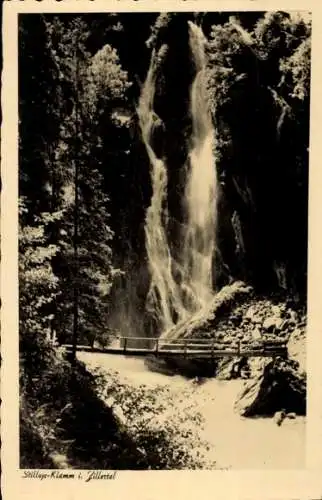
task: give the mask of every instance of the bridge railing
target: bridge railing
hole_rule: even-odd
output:
[[[282,339],[275,339],[264,341],[248,341],[240,339],[233,340],[201,339],[196,339],[186,338],[173,340],[158,338],[136,337],[120,337],[110,346],[104,347],[94,346],[77,346],[78,350],[97,352],[136,355],[145,355],[149,353],[159,355],[174,355],[210,357],[231,356],[275,356],[280,355],[284,356],[287,352],[287,341]],[[71,349],[72,345],[64,345],[67,350]]]
[[[282,339],[278,339],[263,341],[250,341],[238,339],[236,340],[225,340],[207,339],[185,338],[172,340],[159,338],[125,337],[121,337],[119,340],[120,344],[119,348],[125,351],[140,349],[157,352],[164,351],[180,351],[184,352],[195,351],[233,351],[239,353],[250,350],[255,351],[265,350],[267,352],[286,348],[287,341]]]

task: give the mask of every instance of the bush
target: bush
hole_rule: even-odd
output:
[[[199,438],[197,430],[202,423],[201,415],[194,406],[186,407],[187,396],[182,392],[182,400],[184,404],[180,406],[168,387],[162,386],[152,389],[142,386],[135,388],[120,380],[117,374],[112,372],[107,375],[89,373],[83,364],[79,362],[73,367],[65,360],[59,350],[47,350],[48,345],[36,336],[34,346],[35,357],[42,363],[42,372],[37,371],[37,364],[32,371],[30,364],[22,363],[21,372],[21,404],[20,427],[21,436],[20,447],[21,467],[30,468],[44,468],[71,467],[89,469],[190,469],[212,467],[204,455],[206,444]],[[28,367],[28,377],[25,376],[24,366]],[[57,465],[56,457],[60,457],[61,463]]]
[[[46,446],[39,432],[39,428],[36,425],[31,412],[27,410],[25,401],[21,400],[20,409],[20,468],[30,468],[31,466],[35,468],[53,468],[54,466],[53,462],[49,455],[49,452],[46,448]]]
[[[193,403],[188,407],[186,403],[190,395],[182,390],[181,399],[182,405],[176,395],[170,391],[168,386],[160,386],[149,388],[143,385],[136,387],[131,386],[120,380],[117,372],[110,372],[108,377],[97,373],[97,388],[102,399],[112,406],[114,414],[118,417],[119,421],[142,455],[144,462],[148,464],[147,469],[187,469],[214,468],[214,463],[208,461],[206,457],[207,444],[200,439],[198,431],[202,425],[202,417]]]

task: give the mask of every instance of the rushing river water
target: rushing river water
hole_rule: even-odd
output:
[[[205,421],[201,436],[209,442],[211,458],[216,461],[218,468],[241,469],[301,469],[305,467],[305,419],[299,417],[294,420],[285,420],[281,426],[277,426],[273,419],[263,418],[251,419],[241,418],[233,409],[234,402],[242,386],[243,381],[221,381],[214,379],[207,380],[204,384],[195,386],[192,381],[178,375],[170,376],[152,372],[147,369],[142,358],[79,352],[77,357],[85,363],[89,370],[97,368],[107,372],[110,370],[117,371],[125,383],[135,386],[143,384],[150,388],[163,384],[168,385],[173,393],[179,397],[183,389],[190,389],[187,405],[194,400]]]

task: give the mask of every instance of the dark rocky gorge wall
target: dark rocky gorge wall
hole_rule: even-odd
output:
[[[214,164],[220,180],[218,204],[217,239],[217,250],[214,261],[217,288],[237,279],[248,281],[262,293],[274,290],[304,299],[306,294],[307,236],[309,94],[302,102],[291,99],[281,84],[280,60],[292,50],[284,50],[282,39],[280,45],[263,57],[239,41],[238,49],[230,54],[230,65],[237,76],[230,86],[227,96],[211,94],[210,105],[216,133],[216,150],[214,154]],[[153,47],[160,55],[154,107],[156,115],[153,137],[155,152],[166,161],[168,173],[169,243],[174,256],[181,242],[179,234],[184,218],[181,201],[184,187],[185,168],[191,137],[191,118],[189,114],[190,89],[195,70],[192,63],[188,39],[188,19],[195,20],[196,14],[185,14],[160,15],[154,26],[146,48],[142,33],[135,49],[145,55],[141,61],[139,78],[142,83],[146,75],[150,54]],[[132,124],[130,130],[130,151],[124,165],[128,168],[125,178],[119,170],[106,180],[107,186],[115,186],[115,195],[111,192],[112,224],[116,234],[115,246],[118,266],[126,267],[128,279],[115,285],[115,324],[126,315],[141,317],[144,310],[145,298],[149,285],[149,274],[145,251],[144,218],[151,196],[148,158],[142,142],[135,107],[141,87],[134,83],[132,90]],[[230,13],[199,14],[198,19],[210,41],[209,53],[215,43],[224,53],[227,48],[227,41],[210,36],[213,25],[222,26],[229,20]],[[253,19],[246,15],[238,18],[250,31],[262,13],[253,13]],[[216,66],[228,62],[209,55],[210,80]],[[138,319],[140,331],[145,328],[144,324]],[[125,306],[120,312],[120,297]],[[115,152],[123,158],[123,152]],[[127,53],[127,61],[132,60]]]

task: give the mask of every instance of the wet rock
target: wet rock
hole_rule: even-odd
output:
[[[272,305],[271,310],[274,316],[276,316],[280,314],[280,307],[276,305]]]
[[[268,319],[267,317],[263,323],[263,329],[267,332],[273,332],[275,329],[275,322],[276,318],[274,317],[269,317]]]
[[[235,409],[243,416],[272,416],[277,412],[282,410],[288,413],[295,413],[301,415],[305,415],[306,411],[306,376],[298,371],[298,363],[280,358],[276,358],[266,364],[261,375],[246,384],[239,396],[235,404]]]
[[[286,415],[285,411],[279,411],[275,413],[274,418],[275,423],[279,426],[281,425],[286,416]]]
[[[248,362],[247,358],[243,357],[236,358],[229,358],[224,359],[218,364],[216,372],[216,378],[220,380],[230,380],[240,378],[246,379],[250,377],[251,373],[251,369]]]
[[[238,326],[239,326],[242,321],[242,313],[240,312],[236,312],[230,316],[230,320],[233,326],[237,327]]]
[[[262,336],[260,331],[259,328],[255,328],[252,332],[252,338],[255,340],[260,340]]]
[[[227,330],[227,321],[234,308],[244,300],[253,295],[253,288],[240,281],[238,281],[224,287],[218,292],[210,303],[203,309],[192,316],[176,325],[168,331],[167,336],[168,340],[183,338],[206,338],[207,333],[214,331],[220,333],[223,329]],[[226,328],[221,328],[217,326],[224,317]]]
[[[267,362],[267,359],[259,357],[252,357],[254,358],[249,358],[248,361],[252,377],[257,377],[261,375],[265,366]]]
[[[299,370],[305,373],[306,367],[306,331],[302,329],[294,329],[291,333],[288,339],[288,343],[287,345],[288,349],[289,357],[299,363]]]
[[[298,316],[296,312],[292,310],[290,310],[289,313],[289,318],[292,323],[293,324],[295,325],[298,321]]]
[[[249,364],[248,364],[244,366],[240,369],[240,377],[243,379],[249,379],[251,377],[252,373],[251,368]]]
[[[236,360],[228,358],[226,358],[219,362],[217,367],[216,374],[216,378],[219,380],[231,380],[232,378],[233,367],[236,361]]]
[[[280,331],[284,321],[283,320],[282,318],[276,316],[272,316],[270,317],[265,319],[265,321],[263,323],[263,330],[264,330],[268,333],[273,333],[277,331]]]
[[[246,312],[244,318],[251,321],[256,317],[256,307],[253,305],[251,305]]]
[[[277,331],[286,332],[290,331],[291,330],[293,325],[289,319],[284,319],[279,323]]]
[[[51,458],[54,464],[57,469],[68,469],[69,467],[68,459],[67,459],[66,455],[62,454],[59,454],[55,452],[50,454],[50,458]]]

